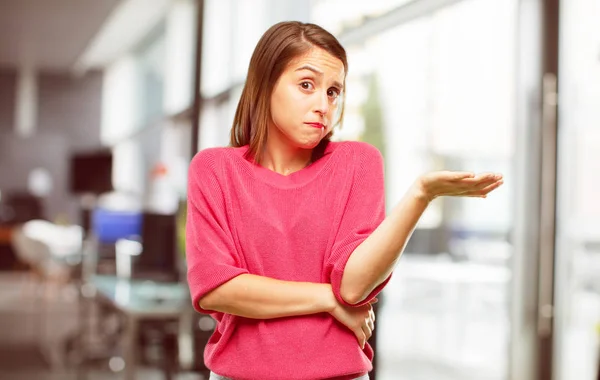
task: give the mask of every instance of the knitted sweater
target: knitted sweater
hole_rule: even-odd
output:
[[[247,273],[282,280],[331,284],[336,298],[347,306],[340,294],[341,279],[347,260],[356,247],[370,235],[385,217],[383,162],[380,152],[371,145],[361,142],[329,142],[323,157],[303,169],[285,176],[253,163],[244,157],[249,146],[204,149],[194,157],[189,169],[187,240],[188,281],[194,307],[198,312],[210,314],[217,322],[217,327],[206,345],[204,354],[205,364],[215,373],[238,380],[286,380],[351,379],[372,370],[373,349],[367,344],[362,350],[353,332],[327,313],[262,320],[246,318],[202,309],[198,304],[202,296],[238,275]],[[388,278],[359,305],[366,304],[374,298],[388,282]]]

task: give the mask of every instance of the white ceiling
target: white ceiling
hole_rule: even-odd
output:
[[[0,0],[0,66],[18,67],[31,66],[45,70],[70,70],[104,23],[116,6],[122,0]]]

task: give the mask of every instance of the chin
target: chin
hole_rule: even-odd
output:
[[[297,144],[297,146],[303,149],[312,149],[318,146],[319,144],[325,136],[321,130],[318,134],[307,135],[302,138],[296,140]]]
[[[297,144],[299,148],[306,149],[313,149],[318,146],[322,139],[321,140],[320,138],[315,140],[309,141],[300,142]]]

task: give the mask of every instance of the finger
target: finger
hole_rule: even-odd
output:
[[[489,185],[483,189],[481,190],[484,194],[485,195],[492,191],[493,190],[498,188],[503,185],[504,181],[503,180],[499,180]]]
[[[499,180],[503,178],[502,174],[498,173],[488,172],[483,172],[466,179],[466,180],[481,181],[479,180],[494,179]]]
[[[365,345],[367,339],[362,329],[356,334],[360,346],[363,350]]]
[[[475,178],[493,178],[500,179],[502,178],[502,174],[501,173],[489,172],[483,172],[475,176]]]
[[[463,184],[466,185],[470,188],[474,186],[479,186],[483,184],[487,184],[492,183],[499,180],[499,178],[495,175],[491,174],[489,175],[480,175],[473,178],[467,178],[460,181],[462,185]]]
[[[474,182],[467,184],[463,184],[462,188],[463,192],[459,195],[484,195],[480,192],[488,188],[492,185],[499,181],[494,178],[496,177],[489,178],[485,177],[487,178],[478,182]]]
[[[372,321],[370,315],[367,315],[364,320],[362,326],[361,326],[365,332],[366,337],[367,335],[367,339],[369,339],[372,333]]]
[[[488,185],[482,189],[465,193],[464,196],[477,197],[485,198],[490,192],[496,189],[501,186],[504,182],[502,180],[498,181]]]
[[[367,340],[371,337],[372,333],[372,331],[369,325],[368,319],[361,325],[364,334]]]
[[[365,319],[370,329],[373,330],[374,328],[374,313],[371,309]]]
[[[461,180],[469,178],[474,178],[475,176],[476,175],[472,172],[451,172],[452,180]]]
[[[375,298],[371,301],[370,302],[371,305],[377,303],[378,302],[378,298]]]
[[[496,179],[495,176],[494,178],[488,179],[484,181],[477,185],[476,186],[473,190],[480,191],[484,191],[494,185],[501,181]]]

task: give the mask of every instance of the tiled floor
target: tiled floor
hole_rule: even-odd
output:
[[[31,286],[31,278],[22,273],[0,273],[0,380],[77,380],[76,371],[72,366],[60,366],[63,349],[63,340],[77,331],[77,311],[76,294],[68,290],[58,293],[47,287],[45,296],[50,300],[46,315],[52,316],[44,320],[40,318],[40,311],[43,306],[35,295],[35,288]],[[121,378],[120,373],[113,373],[107,366],[88,371],[86,380],[116,380]],[[142,368],[138,371],[137,378],[145,380],[163,380],[164,376],[158,370]],[[182,373],[175,376],[175,380],[205,380],[200,374]],[[55,366],[50,365],[54,361]]]
[[[469,272],[480,269],[442,264],[439,268],[416,265],[404,256],[403,260],[386,288],[376,328],[380,334],[378,339],[379,367],[378,380],[500,380],[506,378],[509,328],[506,290],[508,278],[504,270],[490,271],[488,278],[482,280],[481,276]]]
[[[508,339],[509,333],[507,286],[501,270],[494,279],[489,277],[495,272],[489,272],[482,280],[481,267],[476,274],[457,268],[443,267],[443,272],[413,266],[407,260],[397,271],[381,298],[379,315],[376,325],[378,333],[378,380],[507,380]],[[74,370],[51,370],[35,346],[38,337],[43,337],[54,354],[59,353],[61,337],[71,334],[77,322],[74,318],[76,305],[67,293],[61,297],[55,295],[51,312],[53,316],[45,325],[39,323],[38,312],[40,305],[35,302],[31,289],[23,286],[28,283],[19,275],[0,273],[0,380],[76,380]],[[106,370],[93,370],[87,380],[99,380],[120,379],[119,374]],[[144,369],[138,372],[138,379],[149,380],[162,379],[161,374],[154,370]],[[567,336],[573,352],[581,352],[583,339],[590,340],[590,334],[584,334],[582,339]],[[588,365],[572,379],[592,380],[593,365]],[[179,380],[203,379],[200,375],[181,374]],[[449,275],[448,270],[459,270],[456,275]],[[591,351],[586,349],[585,354],[589,357]]]
[[[499,327],[500,320],[472,322],[461,320],[460,313],[466,310],[458,309],[441,311],[444,302],[453,301],[445,298],[457,295],[437,290],[436,285],[412,283],[410,293],[404,290],[406,286],[397,275],[387,290],[381,305],[382,312],[377,322],[379,337],[378,351],[380,360],[378,380],[403,380],[438,379],[442,380],[501,379],[501,363],[486,371],[482,369],[490,358],[472,353],[504,356],[502,352],[495,352],[502,344],[504,330]],[[73,333],[76,325],[76,304],[71,293],[49,294],[53,299],[49,311],[53,318],[41,324],[38,317],[40,305],[34,302],[33,291],[24,277],[18,275],[0,274],[0,326],[7,326],[0,333],[0,379],[15,380],[33,380],[76,379],[73,370],[51,370],[35,346],[40,336],[51,353],[59,354],[62,338]],[[108,371],[93,371],[88,380],[118,379],[119,375]],[[146,380],[161,379],[161,375],[154,370],[140,371],[138,378]],[[483,342],[479,339],[481,330],[487,334]],[[179,377],[185,379],[195,378],[189,375]],[[465,362],[464,358],[470,358],[471,362]],[[460,333],[459,328],[466,329]]]
[[[386,289],[383,308],[376,327],[381,332],[378,350],[381,359],[379,367],[381,375],[377,380],[497,380],[508,379],[508,365],[510,322],[508,315],[510,274],[497,267],[474,266],[464,263],[447,264],[442,261],[423,266],[420,258],[404,257]],[[600,335],[596,335],[594,325],[600,321],[600,294],[584,289],[574,289],[569,310],[570,320],[563,326],[557,326],[556,333],[563,340],[563,349],[558,356],[560,376],[556,379],[595,380],[600,354]]]

